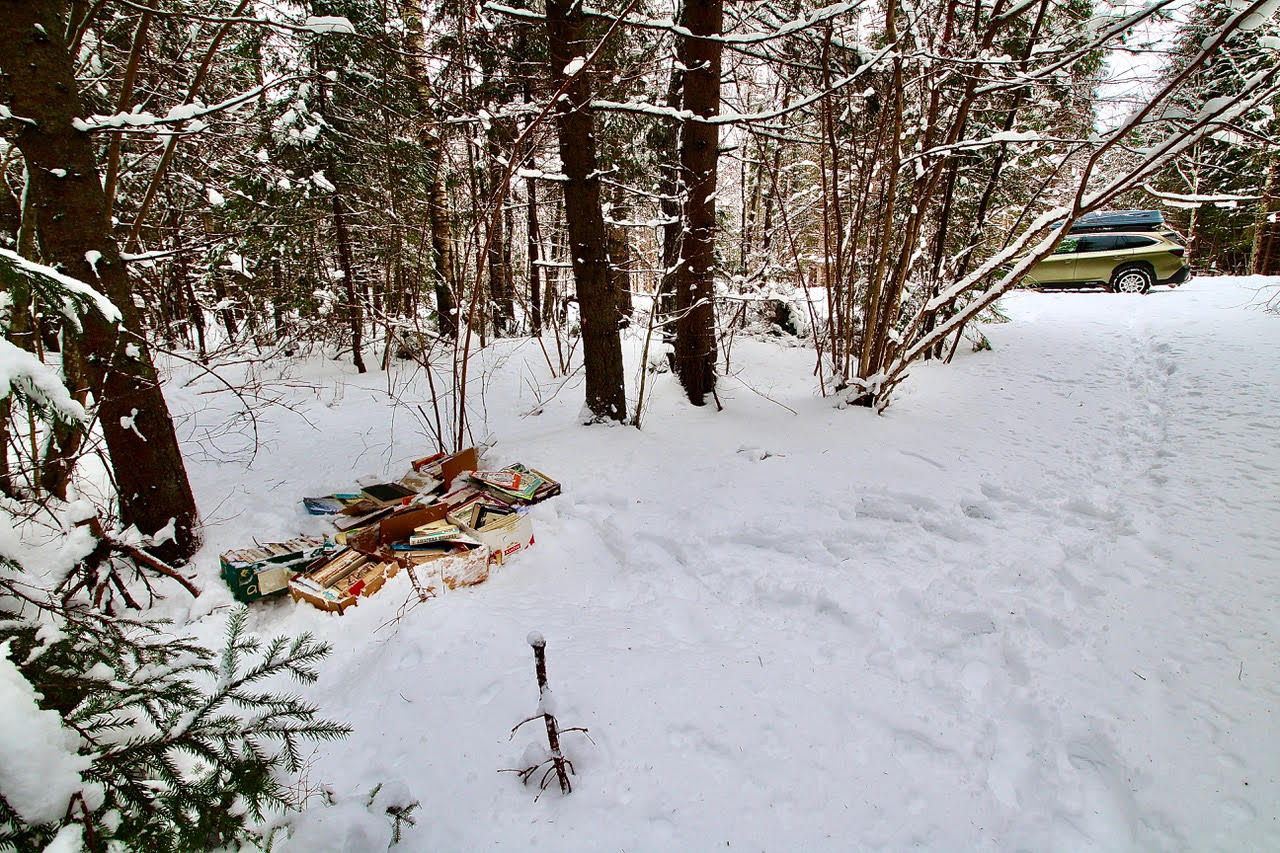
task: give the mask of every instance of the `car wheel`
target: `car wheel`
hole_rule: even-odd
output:
[[[1154,283],[1154,276],[1145,267],[1132,266],[1119,269],[1113,274],[1110,284],[1111,289],[1115,292],[1140,294],[1148,292]]]

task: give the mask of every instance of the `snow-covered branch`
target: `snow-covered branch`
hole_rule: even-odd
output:
[[[260,86],[212,105],[205,105],[197,101],[174,106],[162,117],[146,111],[122,112],[112,115],[95,114],[87,119],[76,119],[72,122],[75,129],[84,132],[126,132],[155,133],[157,128],[200,122],[203,118],[233,109],[257,98],[264,93],[285,84],[300,79],[295,76],[284,76],[269,81]]]

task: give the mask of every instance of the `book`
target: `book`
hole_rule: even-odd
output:
[[[429,553],[437,553],[446,554],[452,552],[459,547],[452,539],[445,539],[413,545],[412,540],[407,543],[395,543],[391,545],[391,549],[396,552],[408,552],[420,554]]]
[[[518,511],[509,507],[502,507],[486,504],[478,504],[473,508],[472,519],[470,526],[477,530],[482,530],[493,523],[504,521]]]
[[[398,483],[379,483],[363,487],[362,493],[367,499],[383,505],[390,505],[402,502],[405,498],[414,497],[418,493],[412,489]]]
[[[560,484],[540,473],[521,464],[517,463],[506,467],[503,471],[518,475],[518,485],[511,488],[498,485],[490,481],[476,479],[473,473],[472,480],[486,491],[504,499],[518,501],[522,503],[534,503],[558,494],[560,490]]]
[[[415,528],[409,539],[409,545],[422,545],[437,541],[450,539],[461,532],[457,526],[443,520],[438,520]]]
[[[440,488],[444,484],[441,480],[424,473],[420,473],[412,470],[403,475],[396,483],[411,490],[418,495],[429,494]]]
[[[471,479],[476,481],[508,490],[521,490],[521,474],[515,471],[507,470],[500,471],[475,471],[470,475]]]
[[[303,504],[308,513],[314,515],[335,515],[341,512],[346,505],[334,496],[322,496],[318,497],[303,497]]]
[[[342,515],[336,516],[333,523],[339,531],[350,531],[367,525],[391,512],[392,506],[383,506],[361,515]]]

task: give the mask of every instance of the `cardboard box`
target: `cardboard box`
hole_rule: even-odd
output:
[[[230,550],[220,556],[221,574],[238,601],[247,603],[284,592],[292,575],[321,555],[336,548],[335,544],[319,537],[299,537],[288,541]]]
[[[425,505],[414,505],[400,509],[378,519],[377,523],[357,531],[349,531],[347,537],[347,545],[369,555],[386,554],[393,543],[407,541],[417,527],[446,517],[447,507],[441,504]]]
[[[453,454],[437,454],[416,460],[411,465],[415,472],[433,477],[441,481],[447,491],[454,479],[461,473],[475,470],[478,466],[478,455],[475,448],[471,447]]]
[[[319,609],[342,614],[346,608],[358,604],[359,598],[371,596],[381,589],[388,579],[398,573],[402,563],[396,558],[387,559],[362,553],[351,548],[346,548],[334,554],[326,556],[292,577],[288,583],[288,590],[295,601],[306,601]]]
[[[536,542],[531,521],[525,512],[484,497],[479,497],[459,506],[446,517],[468,534],[489,547],[491,551],[491,559],[501,565],[515,554],[532,546]]]
[[[487,545],[469,537],[454,542],[456,546],[452,552],[425,552],[417,555],[408,551],[410,562],[417,570],[420,577],[426,572],[428,587],[431,580],[438,580],[445,588],[452,590],[481,583],[488,579],[491,551]]]

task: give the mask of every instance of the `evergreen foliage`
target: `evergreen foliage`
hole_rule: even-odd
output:
[[[107,615],[74,594],[79,587],[62,581],[80,571],[93,552],[81,554],[81,565],[37,573],[22,564],[22,555],[0,553],[0,647],[35,691],[41,709],[55,712],[80,741],[79,754],[88,759],[80,790],[67,805],[63,821],[31,826],[0,791],[0,850],[40,850],[68,823],[79,824],[88,850],[197,851],[253,837],[252,827],[268,814],[300,805],[287,777],[302,768],[302,745],[344,737],[350,728],[319,717],[316,707],[281,689],[282,679],[308,685],[317,679],[316,665],[330,650],[307,633],[292,640],[281,636],[265,643],[246,632],[246,610],[231,614],[222,655],[169,633],[165,622]],[[50,368],[0,337],[5,364],[14,365],[0,394],[8,407],[16,400],[48,425],[57,422],[79,430],[87,426],[86,414]],[[11,293],[20,289],[35,303],[61,312],[72,325],[84,311],[94,310],[110,321],[119,318],[114,306],[85,284],[0,249],[0,280]],[[22,502],[0,501],[0,524],[12,539],[24,523]],[[61,528],[53,534],[69,540],[71,529]],[[0,324],[8,332],[11,312]]]
[[[285,776],[302,768],[302,744],[342,738],[350,728],[318,717],[315,707],[271,684],[284,676],[305,684],[316,680],[315,666],[330,650],[309,635],[263,643],[245,632],[245,609],[234,613],[228,623],[226,645],[219,657],[191,641],[170,636],[162,623],[108,617],[85,608],[44,608],[43,618],[55,613],[60,623],[52,641],[47,621],[25,617],[7,595],[0,605],[0,643],[11,639],[12,659],[42,698],[42,707],[57,711],[82,740],[81,753],[93,759],[83,776],[85,788],[68,807],[66,821],[81,823],[89,850],[105,850],[111,841],[139,851],[198,851],[254,837],[251,827],[271,813],[300,805]],[[57,833],[59,825],[29,826],[0,794],[0,849],[37,850]],[[5,570],[18,570],[12,561],[4,561]]]
[[[1151,183],[1155,192],[1168,194],[1170,221],[1186,234],[1193,263],[1200,269],[1242,274],[1249,273],[1257,221],[1278,206],[1266,197],[1280,194],[1268,176],[1276,167],[1276,113],[1280,100],[1276,100],[1248,113],[1235,125],[1220,127],[1159,173]],[[1273,39],[1280,34],[1280,27],[1273,18],[1256,30],[1239,34],[1227,42],[1219,56],[1192,77],[1190,84],[1163,113],[1164,122],[1186,125],[1208,101],[1237,94],[1251,77],[1276,67],[1280,57],[1275,48],[1257,38]],[[1221,27],[1236,10],[1223,0],[1196,0],[1177,29],[1177,47],[1165,72],[1168,76],[1180,71],[1192,50]]]

